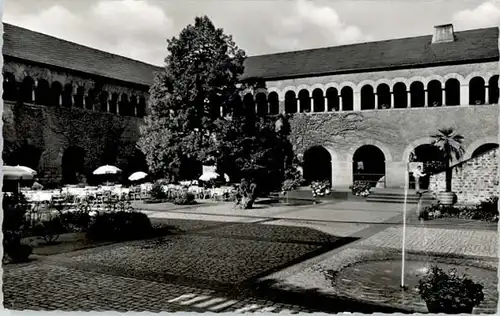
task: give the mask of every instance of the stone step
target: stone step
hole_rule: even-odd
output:
[[[400,199],[395,199],[391,200],[385,199],[371,198],[373,199],[366,199],[367,202],[385,203],[399,203],[403,204],[404,203],[404,199],[398,200]],[[407,204],[418,204],[418,201],[408,200],[407,199]]]

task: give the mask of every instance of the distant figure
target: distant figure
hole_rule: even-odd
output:
[[[363,171],[364,169],[364,165],[363,161],[358,161],[357,164],[357,170],[359,171]]]
[[[413,171],[413,175],[415,179],[415,187],[418,194],[420,191],[420,178],[426,176],[426,174],[422,173],[422,167],[420,166],[416,166],[418,167],[414,170]]]

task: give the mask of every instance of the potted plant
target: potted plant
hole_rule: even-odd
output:
[[[462,135],[456,134],[452,128],[448,128],[446,129],[440,129],[438,134],[432,136],[433,140],[432,145],[436,146],[441,151],[443,155],[445,165],[446,187],[445,192],[438,192],[438,199],[442,205],[452,205],[455,201],[455,195],[452,191],[452,171],[451,164],[454,159],[459,160],[463,155],[465,151],[464,150],[462,144],[464,138]]]
[[[433,266],[419,282],[417,288],[421,297],[426,303],[429,313],[442,313],[451,314],[472,313],[474,307],[478,306],[484,299],[483,286],[470,279],[466,274],[459,276],[456,269],[452,269],[447,273],[437,266]]]

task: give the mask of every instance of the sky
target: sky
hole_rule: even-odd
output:
[[[390,1],[366,0],[160,0],[4,0],[3,21],[9,23],[85,45],[160,66],[164,64],[164,60],[168,53],[166,40],[178,35],[185,26],[193,23],[196,16],[208,15],[215,25],[231,35],[238,46],[246,51],[247,55],[255,55],[339,45],[361,42],[432,34],[434,25],[453,23],[455,31],[500,25],[500,0],[394,0]]]

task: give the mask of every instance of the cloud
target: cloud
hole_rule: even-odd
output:
[[[344,22],[334,8],[307,0],[295,0],[289,13],[276,20],[271,30],[271,34],[267,36],[266,41],[269,45],[280,50],[303,49],[318,47],[348,44],[371,40],[371,36],[363,34],[360,28],[354,25],[349,25]]]
[[[469,29],[480,28],[485,27],[496,26],[500,24],[500,1],[487,1],[472,9],[466,9],[455,13],[452,18],[453,22],[458,28],[463,29]]]
[[[38,12],[12,15],[7,11],[4,17],[5,21],[37,31],[103,50],[152,63],[159,64],[166,54],[166,33],[173,28],[173,20],[159,7],[145,1],[127,0],[116,1],[111,0],[97,2],[82,10],[69,10],[64,5],[55,4]]]

